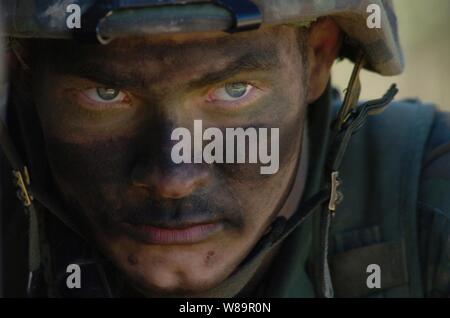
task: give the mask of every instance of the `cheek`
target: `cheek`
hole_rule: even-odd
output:
[[[280,136],[280,167],[278,172],[273,175],[260,175],[260,164],[250,165],[234,166],[226,171],[222,171],[223,175],[222,179],[227,181],[227,186],[240,204],[242,210],[245,211],[244,215],[247,232],[247,240],[250,235],[253,239],[264,231],[267,223],[276,212],[281,201],[284,200],[287,190],[291,182],[301,154],[301,145],[302,133],[299,125],[295,120],[287,125],[283,125]]]
[[[223,166],[221,171],[229,182],[228,186],[239,200],[245,213],[246,223],[249,228],[249,235],[258,235],[265,227],[281,201],[285,196],[301,154],[301,145],[305,121],[306,107],[301,89],[302,85],[298,79],[291,85],[285,85],[290,88],[282,93],[280,92],[271,100],[272,109],[266,118],[272,118],[272,121],[264,126],[279,128],[279,171],[273,175],[261,175],[260,170],[261,164],[248,165],[237,165]]]
[[[52,138],[47,141],[47,149],[50,166],[54,177],[60,190],[66,198],[79,203],[86,208],[94,208],[100,205],[104,205],[111,209],[118,204],[114,199],[118,197],[115,192],[119,191],[122,185],[128,181],[133,159],[133,152],[132,141],[125,139],[118,139],[96,143],[82,144],[75,144],[64,142],[56,138]],[[98,208],[95,210],[104,210]]]
[[[248,192],[251,189],[257,189],[261,190],[268,184],[273,183],[284,168],[290,165],[298,159],[304,123],[305,106],[302,103],[298,91],[291,95],[277,94],[268,102],[265,114],[259,116],[255,122],[262,122],[264,126],[254,125],[257,131],[262,128],[267,130],[267,140],[258,140],[258,149],[262,144],[266,145],[266,152],[270,159],[269,164],[264,164],[259,161],[260,157],[258,154],[258,164],[230,164],[220,165],[219,168],[226,178],[232,179],[239,183],[245,184],[250,183],[249,189],[244,192]],[[274,166],[274,160],[278,160],[279,170],[274,174],[261,174],[261,167]],[[271,136],[273,129],[278,129],[279,135],[273,141],[277,143],[278,152],[274,152]],[[247,161],[249,148],[247,143],[246,154]],[[251,123],[247,127],[253,127]]]

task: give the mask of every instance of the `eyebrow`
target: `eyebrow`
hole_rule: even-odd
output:
[[[111,66],[100,63],[93,61],[95,62],[85,62],[80,64],[76,67],[68,67],[70,68],[63,67],[57,70],[59,74],[66,75],[70,75],[87,79],[97,82],[109,87],[138,87],[143,86],[143,80],[139,78],[136,73],[125,73],[114,70]]]
[[[244,72],[265,71],[272,70],[279,65],[279,59],[275,49],[269,49],[250,52],[240,56],[226,65],[223,69],[205,74],[201,78],[191,81],[186,85],[190,88],[193,89],[224,81],[232,77]],[[79,64],[75,67],[65,68],[59,71],[63,74],[68,74],[89,79],[111,87],[135,87],[146,88],[146,81],[141,72],[120,72],[109,65],[100,62],[95,61],[87,61]]]
[[[242,56],[228,64],[224,69],[206,74],[199,79],[189,83],[189,87],[194,88],[203,87],[207,85],[224,81],[243,72],[266,71],[274,70],[279,64],[279,60],[276,54],[268,54],[269,52],[249,53]]]

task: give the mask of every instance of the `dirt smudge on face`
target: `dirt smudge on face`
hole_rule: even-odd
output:
[[[137,265],[139,262],[137,257],[135,256],[137,255],[131,254],[128,257],[128,263],[133,266]]]
[[[213,262],[212,261],[213,256],[214,258],[215,252],[211,250],[209,251],[208,251],[206,256],[205,259],[205,265],[209,265]]]

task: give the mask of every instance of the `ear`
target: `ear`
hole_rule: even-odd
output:
[[[307,98],[307,102],[310,104],[319,98],[324,91],[330,78],[331,68],[339,52],[342,41],[340,28],[335,21],[330,18],[323,18],[316,22],[311,26],[308,38],[308,63],[309,89]]]

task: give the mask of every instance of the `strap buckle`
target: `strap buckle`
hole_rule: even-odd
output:
[[[342,182],[339,178],[339,172],[334,170],[331,174],[331,191],[330,200],[328,205],[328,209],[332,214],[334,216],[336,209],[337,205],[342,201],[343,196],[341,192],[339,190],[340,184],[341,186]]]
[[[32,205],[33,197],[28,191],[28,188],[27,188],[30,184],[30,178],[28,172],[28,170],[26,166],[24,166],[23,171],[15,170],[12,171],[13,175],[13,181],[14,185],[18,188],[17,193],[17,197],[22,201],[23,205],[27,208]]]
[[[248,0],[214,0],[213,2],[223,7],[229,11],[233,14],[233,25],[226,32],[237,32],[255,29],[259,28],[263,21],[262,14],[259,9],[252,1]]]
[[[122,0],[108,1],[98,1],[88,9],[81,17],[83,26],[83,30],[75,29],[75,37],[82,40],[93,41],[102,44],[107,44],[112,40],[101,35],[99,28],[100,23],[106,18],[114,14],[115,11],[121,10],[155,8],[165,6],[185,6],[195,4],[203,4],[208,3],[222,7],[232,14],[232,24],[226,32],[236,32],[250,30],[259,28],[263,21],[263,17],[259,8],[250,0],[171,0]]]

